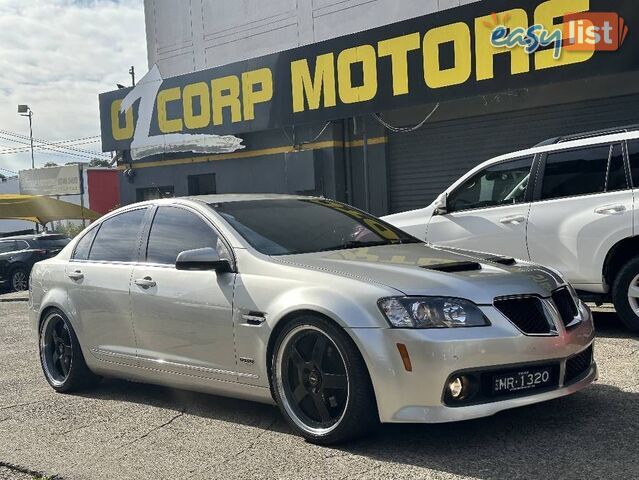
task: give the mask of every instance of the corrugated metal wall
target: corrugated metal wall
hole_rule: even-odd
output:
[[[415,132],[407,134],[389,134],[389,183],[391,212],[395,213],[422,208],[428,205],[443,191],[462,175],[475,166],[495,156],[530,147],[548,138],[585,131],[639,123],[639,95],[584,101],[576,104],[558,105],[492,115],[464,118],[429,124]]]

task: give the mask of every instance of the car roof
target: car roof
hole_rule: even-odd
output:
[[[27,241],[29,240],[33,241],[42,240],[58,240],[69,239],[65,235],[53,234],[33,234],[31,235],[23,235],[4,237],[0,237],[0,241],[9,240],[23,240]]]
[[[490,159],[475,167],[471,172],[475,172],[496,163],[512,159],[531,156],[543,153],[552,152],[596,145],[603,143],[621,142],[627,140],[639,139],[639,131],[632,131],[619,133],[594,136],[590,136],[569,141],[562,141],[558,143],[544,143],[530,148],[509,153]]]
[[[312,198],[316,197],[297,195],[273,194],[218,194],[214,195],[208,195],[198,196],[182,197],[182,199],[198,201],[209,204],[210,203],[227,203],[247,201],[281,200],[299,200]]]

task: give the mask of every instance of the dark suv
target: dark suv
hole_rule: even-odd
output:
[[[0,238],[0,286],[7,285],[10,290],[17,291],[27,290],[29,275],[34,264],[57,255],[71,240],[67,237],[62,235],[43,234],[39,235],[28,235]]]

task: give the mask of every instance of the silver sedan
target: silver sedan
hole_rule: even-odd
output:
[[[591,313],[556,271],[513,259],[428,245],[360,210],[322,197],[242,196],[215,196],[152,201],[122,208],[89,227],[56,257],[35,265],[30,282],[30,316],[38,337],[41,362],[46,380],[60,393],[93,387],[103,375],[277,404],[295,431],[312,442],[327,444],[362,436],[380,422],[430,423],[449,422],[488,416],[503,410],[569,395],[591,384],[598,376],[593,357],[594,330]]]

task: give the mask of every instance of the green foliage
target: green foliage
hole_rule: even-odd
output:
[[[68,238],[73,238],[83,231],[84,227],[80,224],[67,223],[64,225],[61,224],[55,228],[54,233],[64,235],[70,237]]]
[[[101,167],[110,168],[112,163],[108,160],[97,158],[95,158],[90,161],[88,166],[91,167]]]

